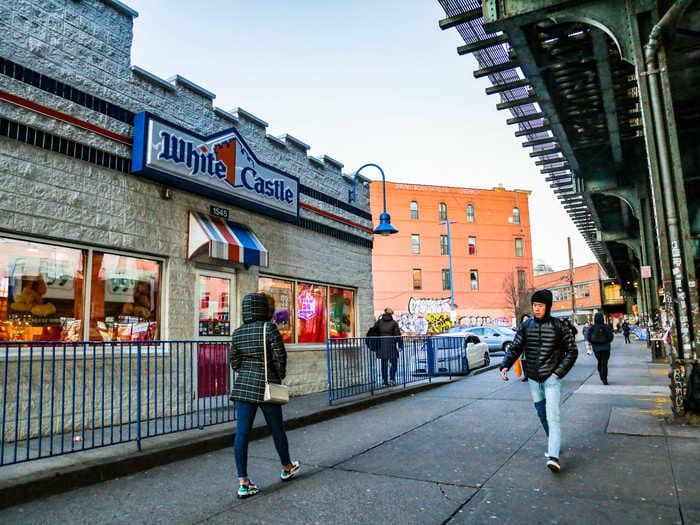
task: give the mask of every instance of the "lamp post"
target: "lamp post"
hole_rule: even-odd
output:
[[[454,323],[456,317],[454,295],[453,271],[451,251],[451,245],[450,224],[456,223],[453,221],[444,220],[446,221],[440,221],[440,224],[445,224],[447,232],[447,251],[449,266],[450,290],[451,297],[450,308],[451,306],[450,316],[450,320]]]
[[[383,211],[380,215],[380,223],[374,231],[375,234],[379,234],[383,236],[387,236],[393,234],[398,233],[397,229],[390,224],[390,216],[386,209],[386,200],[385,177],[384,173],[381,167],[376,164],[369,163],[362,166],[355,172],[351,189],[349,191],[348,202],[353,203],[356,199],[356,189],[358,176],[361,170],[367,167],[375,167],[380,171],[382,179],[383,207]]]

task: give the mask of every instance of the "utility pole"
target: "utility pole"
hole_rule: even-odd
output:
[[[576,309],[575,295],[574,276],[574,267],[570,237],[567,237],[569,260],[569,279],[571,299],[572,319],[572,323],[577,326]]]
[[[445,221],[441,221],[441,224],[446,224],[447,238],[447,251],[449,266],[450,290],[451,296],[451,300],[450,305],[451,309],[450,314],[450,322],[455,323],[456,317],[454,295],[453,268],[452,264],[451,247],[450,224],[456,222],[447,220]]]

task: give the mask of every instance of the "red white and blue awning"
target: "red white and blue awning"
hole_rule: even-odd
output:
[[[203,247],[208,246],[208,255],[213,258],[226,260],[239,263],[267,267],[268,263],[268,252],[260,241],[251,230],[239,224],[217,217],[198,212],[191,211],[189,217],[188,259],[201,254]]]

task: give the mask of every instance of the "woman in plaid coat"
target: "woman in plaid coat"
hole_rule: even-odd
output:
[[[236,402],[237,424],[234,443],[234,452],[239,480],[238,498],[244,498],[255,494],[260,490],[247,476],[247,456],[249,435],[259,406],[271,431],[274,443],[282,464],[281,479],[286,482],[298,473],[300,468],[299,463],[290,459],[287,437],[284,429],[281,405],[263,402],[265,385],[263,346],[263,326],[265,326],[268,354],[268,382],[281,384],[286,374],[286,352],[281,335],[276,326],[270,322],[274,313],[274,299],[265,293],[251,293],[244,296],[242,303],[242,311],[243,325],[234,331],[230,350],[230,361],[232,369],[237,373],[230,399]]]

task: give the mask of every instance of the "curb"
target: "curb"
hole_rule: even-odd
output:
[[[15,465],[24,471],[23,475],[0,481],[0,509],[15,505],[35,499],[68,491],[77,488],[121,477],[231,446],[235,433],[235,421],[212,426],[204,430],[189,430],[178,433],[152,437],[145,440],[149,449],[134,450],[135,441],[71,454],[36,460]],[[336,405],[330,405],[325,409],[285,420],[285,430],[292,430],[335,418],[416,393],[430,390],[462,378],[427,383]],[[271,435],[266,425],[253,428],[250,433],[251,440],[257,439]],[[54,461],[59,464],[42,468],[40,461]],[[26,474],[28,462],[37,467],[33,473]],[[66,466],[66,459],[74,462]],[[98,456],[85,459],[87,455]],[[104,454],[109,449],[109,455]]]

